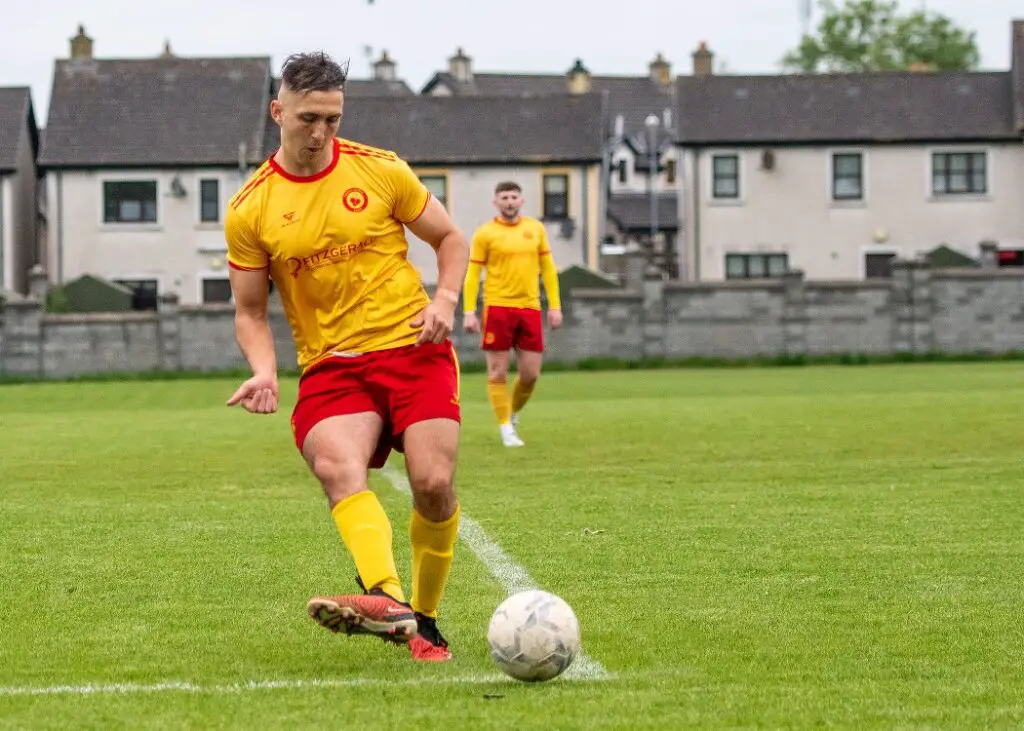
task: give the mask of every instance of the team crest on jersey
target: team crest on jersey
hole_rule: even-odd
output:
[[[524,232],[524,238],[528,240],[532,240],[534,237],[534,235],[532,231],[528,231]]]
[[[343,193],[342,199],[343,205],[350,211],[356,213],[365,210],[368,204],[368,197],[365,191],[359,188],[350,188]]]

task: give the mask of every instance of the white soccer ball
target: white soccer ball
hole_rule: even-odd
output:
[[[492,659],[503,672],[516,679],[529,682],[550,680],[562,674],[571,664],[579,652],[581,639],[578,620],[570,606],[560,597],[542,590],[528,590],[510,596],[497,607],[491,618],[488,629],[488,642]]]

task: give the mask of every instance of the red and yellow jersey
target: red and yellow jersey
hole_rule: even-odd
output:
[[[414,222],[424,212],[431,195],[407,164],[394,153],[335,138],[333,158],[327,169],[314,176],[297,177],[286,172],[271,158],[255,172],[229,202],[225,222],[229,266],[243,270],[267,270],[276,287],[294,335],[300,369],[305,369],[333,354],[351,354],[382,350],[414,343],[418,333],[409,324],[430,301],[418,273],[407,257],[408,245],[403,224]]]
[[[550,309],[560,309],[560,300],[557,271],[553,262],[545,228],[539,220],[529,217],[521,217],[514,223],[508,223],[498,217],[476,229],[471,244],[470,261],[464,288],[464,306],[467,311],[475,311],[481,271],[486,270],[483,292],[485,306],[499,306],[540,310],[540,282],[542,278]]]

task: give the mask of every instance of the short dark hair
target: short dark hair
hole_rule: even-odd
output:
[[[502,193],[502,192],[513,191],[521,193],[522,191],[521,187],[515,181],[504,181],[498,183],[495,189],[495,195]]]
[[[292,54],[283,62],[281,75],[282,87],[294,92],[303,93],[314,91],[328,91],[343,90],[348,74],[348,61],[341,65],[324,52],[317,52]]]

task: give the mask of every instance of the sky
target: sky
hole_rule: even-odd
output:
[[[579,57],[592,73],[641,75],[659,51],[672,63],[673,73],[688,73],[693,50],[704,40],[715,54],[720,73],[777,73],[779,58],[798,42],[803,26],[800,9],[804,0],[519,0],[500,3],[477,0],[336,0],[332,3],[272,2],[265,0],[101,0],[92,3],[79,0],[0,0],[0,86],[30,86],[39,125],[45,125],[54,60],[69,56],[69,41],[81,23],[94,41],[94,55],[103,59],[159,56],[166,40],[179,56],[270,56],[275,73],[290,52],[321,49],[340,60],[349,60],[352,78],[370,77],[370,61],[385,49],[397,64],[397,73],[417,92],[460,46],[471,57],[474,70],[565,73]],[[976,32],[984,69],[1002,70],[1010,67],[1010,19],[1024,19],[1023,0],[901,0],[901,10],[925,6]]]

